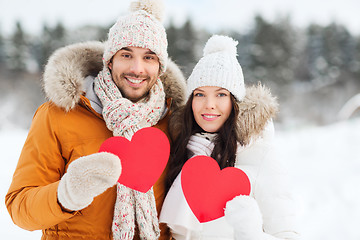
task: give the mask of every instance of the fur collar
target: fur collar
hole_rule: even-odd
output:
[[[71,45],[58,49],[49,59],[44,71],[43,80],[43,88],[47,98],[58,106],[68,111],[74,108],[80,100],[80,96],[85,92],[85,77],[89,75],[96,76],[103,66],[102,59],[104,48],[104,43],[100,42],[85,42]],[[169,59],[167,70],[161,77],[167,98],[172,98],[171,110],[175,109],[183,104],[185,100],[185,91],[186,85],[184,76],[177,65]]]
[[[278,104],[276,98],[272,96],[268,88],[265,87],[260,84],[256,86],[246,87],[246,96],[242,101],[238,103],[239,109],[239,117],[238,121],[240,132],[240,139],[243,139],[244,145],[248,145],[251,141],[253,139],[260,137],[267,123],[275,116],[278,111]],[[181,119],[183,115],[184,106],[180,108],[172,114],[169,125],[170,126],[170,133],[172,140],[176,139],[182,129],[182,123]]]

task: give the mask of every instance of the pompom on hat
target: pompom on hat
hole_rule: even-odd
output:
[[[106,43],[103,58],[104,65],[107,66],[110,61],[117,51],[125,47],[139,47],[148,49],[154,52],[158,56],[160,64],[160,75],[166,71],[167,60],[168,56],[167,49],[168,44],[165,29],[162,23],[164,8],[162,0],[138,0],[131,3],[130,8],[130,12],[128,15],[120,17],[114,25],[110,29],[108,35],[108,39]]]
[[[189,97],[195,89],[204,86],[215,86],[227,89],[230,92],[234,95],[238,102],[244,98],[246,92],[244,84],[244,79],[242,69],[236,57],[237,55],[237,47],[238,42],[227,36],[213,35],[207,42],[203,51],[203,56],[196,65],[193,70],[187,81],[187,93]]]

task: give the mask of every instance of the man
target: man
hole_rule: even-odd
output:
[[[98,153],[100,145],[108,138],[114,136],[123,136],[129,139],[141,128],[153,126],[163,130],[167,135],[167,126],[170,112],[184,101],[185,80],[177,66],[167,58],[167,43],[165,30],[159,20],[159,6],[157,1],[133,2],[131,13],[119,19],[110,30],[108,39],[105,45],[99,42],[89,42],[72,45],[56,51],[49,60],[44,73],[44,90],[49,101],[39,107],[35,114],[6,198],[6,206],[15,224],[27,230],[35,230],[42,229],[44,239],[157,239],[159,235],[157,216],[161,208],[164,196],[164,173],[148,193],[143,194],[116,183],[121,173],[121,159],[110,153]],[[160,225],[161,233],[160,239],[169,239],[166,227]]]

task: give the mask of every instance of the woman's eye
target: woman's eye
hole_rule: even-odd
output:
[[[129,54],[123,54],[121,55],[125,58],[130,58],[132,56]]]
[[[228,95],[224,93],[223,93],[219,93],[218,96],[220,97],[224,97]]]
[[[205,95],[201,93],[195,93],[194,96],[197,97],[203,97]]]

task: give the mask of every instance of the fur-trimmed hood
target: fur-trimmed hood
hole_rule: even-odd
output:
[[[47,98],[58,106],[68,111],[75,107],[79,101],[81,96],[85,91],[85,77],[90,75],[95,76],[102,70],[103,66],[102,60],[104,48],[104,43],[93,41],[91,42],[78,43],[61,48],[53,53],[45,67],[43,78],[43,88]],[[167,99],[168,98],[172,98],[171,110],[175,109],[183,104],[185,100],[185,91],[186,85],[184,76],[177,65],[168,58],[168,66],[166,72],[160,77],[163,83]]]
[[[250,143],[252,139],[255,139],[261,135],[265,128],[268,122],[275,116],[278,111],[278,106],[277,99],[271,95],[270,90],[263,85],[259,84],[255,86],[251,86],[246,88],[246,95],[242,101],[238,102],[239,112],[239,116],[238,121],[240,132],[240,138],[243,142],[245,146]],[[177,138],[179,134],[182,129],[182,123],[181,119],[183,115],[184,105],[172,114],[170,121],[169,126],[171,126],[170,131],[170,135],[173,140]]]

